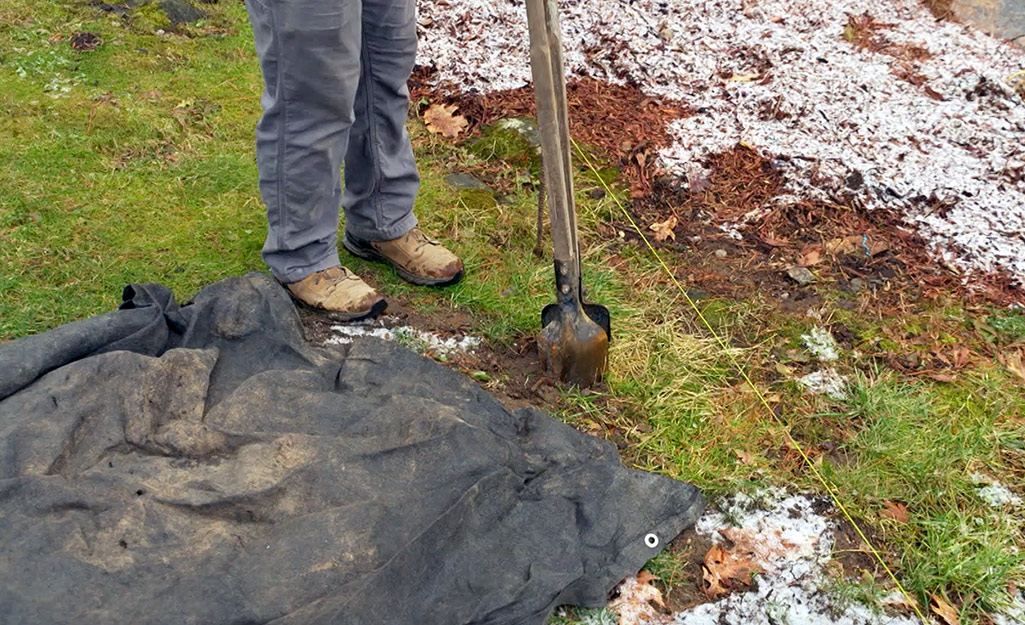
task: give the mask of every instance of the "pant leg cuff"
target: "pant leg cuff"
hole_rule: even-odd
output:
[[[357,226],[350,226],[347,219],[345,231],[349,234],[358,239],[366,241],[382,241],[395,239],[404,235],[418,225],[418,220],[411,211],[407,215],[388,228],[384,229],[368,228],[364,229]]]
[[[316,272],[336,266],[340,265],[340,259],[336,248],[336,250],[320,261],[311,265],[303,267],[290,267],[286,270],[282,270],[271,268],[272,275],[278,280],[283,283],[290,283],[297,282]]]

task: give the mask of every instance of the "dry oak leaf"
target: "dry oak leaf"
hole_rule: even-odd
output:
[[[662,242],[668,239],[671,239],[675,241],[675,234],[673,230],[678,223],[678,218],[674,215],[672,215],[664,221],[654,223],[649,226],[650,230],[654,233],[654,237],[657,242]]]
[[[958,610],[952,606],[943,598],[935,594],[929,593],[931,599],[930,606],[931,610],[939,617],[941,621],[947,625],[959,625]]]
[[[748,452],[737,449],[735,449],[734,452],[740,462],[746,465],[751,466],[755,466],[757,463],[754,457]]]
[[[997,354],[997,358],[1001,364],[1025,383],[1025,362],[1023,362],[1023,356],[1021,350],[1004,354]]]
[[[807,250],[798,257],[798,264],[803,267],[814,266],[822,261],[822,255],[819,249],[813,248]]]
[[[734,581],[749,585],[752,573],[761,571],[759,567],[749,558],[736,555],[726,551],[721,546],[713,546],[706,554],[703,566],[703,578],[707,585],[704,589],[705,594],[711,598],[729,593]]]
[[[432,104],[425,112],[423,117],[428,131],[433,133],[440,134],[449,138],[455,138],[468,127],[467,119],[461,115],[454,115],[459,105]]]
[[[884,509],[879,513],[882,517],[891,519],[901,524],[906,524],[909,522],[910,518],[909,512],[904,504],[898,502],[888,501],[884,503]]]
[[[874,237],[870,237],[866,235],[850,235],[845,237],[833,239],[825,243],[825,249],[827,253],[834,255],[842,255],[853,254],[865,256],[875,256],[889,249],[888,243],[884,240]]]

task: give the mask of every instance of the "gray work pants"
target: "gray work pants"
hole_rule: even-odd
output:
[[[298,281],[314,272],[338,264],[337,238],[340,206],[346,211],[346,231],[363,240],[383,240],[401,237],[418,223],[411,210],[420,182],[405,124],[410,100],[407,84],[414,62],[416,46],[415,0],[246,0],[265,84],[262,103],[264,113],[255,133],[260,192],[266,205],[269,229],[262,256],[276,278],[284,282]],[[340,182],[343,157],[345,177],[344,198]]]

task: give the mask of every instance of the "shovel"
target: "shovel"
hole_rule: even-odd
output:
[[[526,0],[530,38],[531,62],[541,140],[543,166],[552,232],[557,303],[545,306],[542,312],[542,330],[537,340],[542,366],[560,381],[587,387],[601,380],[607,367],[609,342],[611,337],[610,314],[606,307],[584,301],[571,167],[569,125],[560,29],[555,0]]]

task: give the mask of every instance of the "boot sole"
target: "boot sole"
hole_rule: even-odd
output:
[[[390,259],[376,251],[372,246],[363,244],[351,238],[349,234],[345,233],[342,242],[345,249],[355,256],[368,261],[386,263],[396,270],[400,277],[412,284],[420,286],[443,287],[455,284],[462,279],[464,272],[460,271],[452,277],[444,278],[435,278],[412,273]]]

